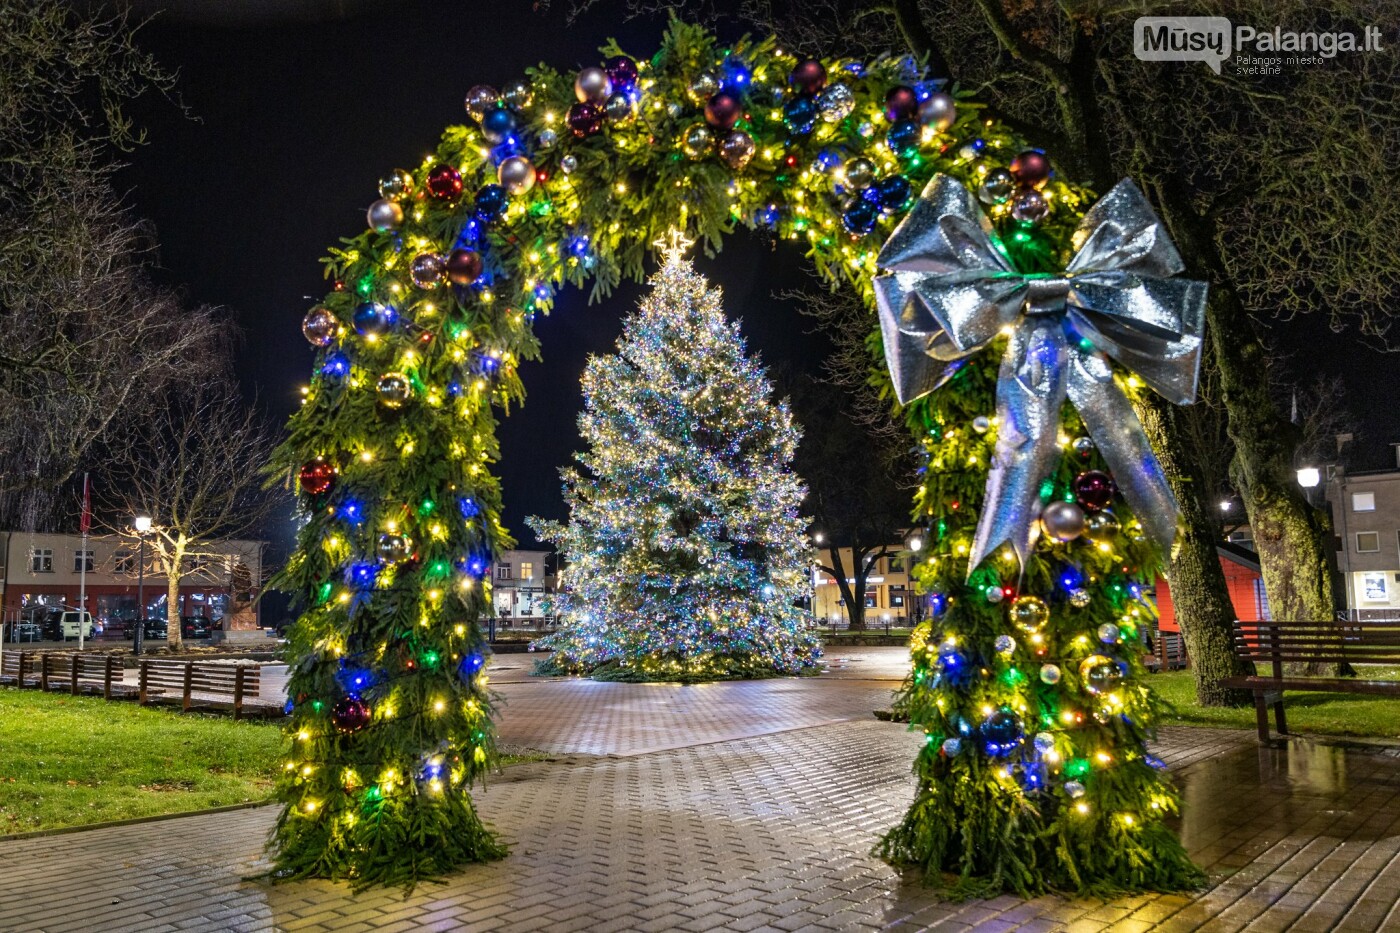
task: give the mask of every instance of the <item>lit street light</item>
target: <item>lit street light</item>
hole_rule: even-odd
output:
[[[1319,469],[1315,467],[1303,467],[1296,470],[1297,480],[1300,486],[1306,489],[1311,489],[1317,487],[1320,483],[1321,477]]]
[[[139,540],[138,569],[138,614],[133,643],[133,655],[138,656],[142,653],[144,637],[146,607],[144,593],[145,540],[152,528],[152,519],[146,514],[134,516],[133,528]]]

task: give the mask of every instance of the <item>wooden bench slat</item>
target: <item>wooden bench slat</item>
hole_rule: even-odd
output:
[[[1287,663],[1333,663],[1390,664],[1396,661],[1395,657],[1348,654],[1338,655],[1306,652],[1290,653],[1265,652],[1241,653],[1240,658],[1258,663],[1270,663],[1276,661]]]

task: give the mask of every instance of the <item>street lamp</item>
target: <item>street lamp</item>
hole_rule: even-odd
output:
[[[821,531],[815,531],[812,536],[812,539],[815,544],[820,545],[825,544],[825,534]]]
[[[138,656],[142,653],[143,646],[146,608],[144,592],[145,540],[152,528],[152,519],[149,515],[139,514],[134,517],[133,528],[139,540],[138,565],[138,614],[133,643],[133,655]]]
[[[1320,484],[1321,478],[1320,470],[1315,467],[1303,467],[1296,470],[1297,481],[1302,488],[1311,489],[1316,487]]]
[[[916,529],[910,531],[904,538],[905,547],[912,552],[917,552],[923,549],[924,543],[924,535],[921,530]]]

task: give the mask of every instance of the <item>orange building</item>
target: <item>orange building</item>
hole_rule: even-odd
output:
[[[1236,618],[1247,621],[1268,620],[1270,616],[1257,554],[1236,544],[1225,542],[1217,546]],[[1171,597],[1169,582],[1163,577],[1159,577],[1156,584],[1156,598],[1159,615],[1159,627],[1162,632],[1176,633],[1180,631]]]

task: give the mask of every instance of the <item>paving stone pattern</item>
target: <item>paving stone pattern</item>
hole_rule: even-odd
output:
[[[1400,930],[1400,757],[1296,741],[1261,751],[1248,732],[1168,728],[1156,748],[1183,784],[1188,810],[1181,830],[1189,849],[1212,872],[1212,887],[1199,894],[1080,901],[1054,897],[946,903],[868,854],[875,839],[903,811],[913,791],[909,768],[918,737],[868,715],[891,685],[853,677],[690,687],[537,682],[504,686],[503,741],[549,749],[556,760],[514,767],[477,795],[481,811],[513,847],[508,860],[467,869],[411,895],[379,890],[355,897],[328,882],[273,885],[244,879],[266,869],[260,850],[276,814],[271,807],[0,843],[0,930],[53,932],[97,930],[468,930],[472,931],[801,930]]]

